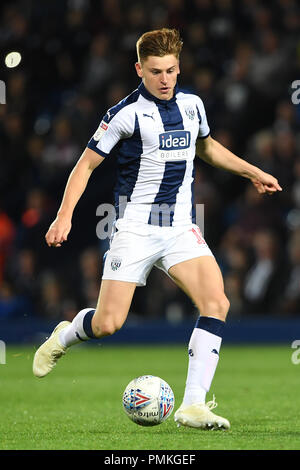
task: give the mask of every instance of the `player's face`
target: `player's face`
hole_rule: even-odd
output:
[[[173,91],[177,81],[177,76],[180,72],[178,59],[173,55],[167,55],[162,57],[150,56],[142,63],[136,63],[135,65],[138,76],[142,79],[145,86],[148,91],[157,98],[164,100],[170,100],[173,96]]]

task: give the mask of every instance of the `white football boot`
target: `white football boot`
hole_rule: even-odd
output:
[[[220,429],[230,429],[230,424],[228,420],[213,413],[211,410],[217,407],[217,403],[215,402],[215,398],[213,395],[213,400],[209,402],[205,403],[201,403],[190,405],[186,405],[182,404],[176,412],[174,416],[174,419],[178,426],[182,425],[195,428],[207,429],[211,429],[215,430]]]
[[[41,378],[47,375],[53,368],[56,364],[59,358],[66,353],[66,348],[62,346],[59,340],[59,332],[70,324],[72,322],[66,321],[61,321],[56,327],[53,331],[51,335],[39,348],[36,352],[34,357],[33,364],[33,374],[37,377]]]

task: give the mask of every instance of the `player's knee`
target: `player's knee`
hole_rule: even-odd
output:
[[[220,307],[220,311],[219,309],[222,318],[219,319],[221,319],[224,321],[225,321],[230,307],[230,302],[228,298],[224,295],[221,302]]]
[[[200,313],[206,316],[211,316],[219,319],[223,321],[225,321],[230,307],[230,303],[228,299],[225,295],[225,294],[217,297],[205,300],[202,304],[202,308],[200,309]]]

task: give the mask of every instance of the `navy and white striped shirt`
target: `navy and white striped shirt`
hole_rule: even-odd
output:
[[[163,214],[167,213],[170,218],[165,225],[174,226],[187,225],[194,221],[193,193],[195,148],[197,137],[206,138],[210,132],[203,103],[199,96],[180,90],[176,84],[173,98],[169,100],[160,100],[148,92],[142,82],[137,89],[119,103],[108,110],[87,146],[103,157],[108,157],[113,148],[117,145],[118,171],[118,177],[115,189],[115,201],[118,217],[137,222],[150,223],[156,225],[164,225]]]

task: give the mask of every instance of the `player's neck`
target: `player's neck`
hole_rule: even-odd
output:
[[[178,89],[178,85],[176,84],[173,90],[173,93],[171,98],[169,99],[161,99],[157,97],[150,92],[145,85],[143,81],[142,81],[139,86],[138,88],[141,94],[147,99],[155,102],[159,104],[167,104],[174,101],[176,98],[176,94]]]

